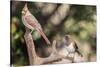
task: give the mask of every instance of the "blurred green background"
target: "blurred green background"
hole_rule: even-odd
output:
[[[77,42],[80,50],[82,54],[83,54],[86,59],[86,61],[96,61],[96,6],[90,5],[83,5],[65,4],[55,3],[31,2],[27,2],[28,6],[28,7],[30,11],[37,19],[42,26],[43,30],[51,42],[55,39],[58,39],[67,34],[72,36]],[[26,2],[22,1],[11,1],[11,23],[10,21],[11,27],[11,33],[10,31],[11,37],[11,64],[18,65],[29,65],[29,63],[27,51],[26,45],[24,39],[25,27],[22,22],[21,17],[21,13],[22,9],[24,6]],[[36,45],[34,46],[42,48],[42,46],[38,44],[45,44],[43,38],[40,37],[38,33],[34,31],[33,34],[34,40]]]

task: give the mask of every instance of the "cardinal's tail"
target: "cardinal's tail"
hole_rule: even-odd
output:
[[[38,30],[38,31],[42,36],[45,40],[47,44],[51,44],[47,37],[46,36],[43,32],[42,30]]]

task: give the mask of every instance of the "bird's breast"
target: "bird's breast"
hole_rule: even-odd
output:
[[[35,29],[28,23],[31,22],[27,19],[25,18],[27,17],[22,16],[22,21],[25,26],[30,29]]]

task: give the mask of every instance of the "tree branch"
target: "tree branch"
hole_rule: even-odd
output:
[[[46,58],[42,58],[37,55],[35,49],[35,44],[34,44],[32,36],[29,29],[27,28],[26,27],[26,31],[24,36],[26,43],[28,53],[30,65],[35,65],[42,64],[51,63],[52,62],[60,59],[64,57],[60,55],[56,52],[55,46],[56,44],[56,41],[53,41],[52,52],[50,56]]]

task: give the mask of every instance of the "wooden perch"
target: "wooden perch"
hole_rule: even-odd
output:
[[[83,62],[84,59],[80,56],[79,57],[76,53],[75,57],[72,57],[74,58],[70,60],[70,57],[68,56],[64,56],[60,54],[59,53],[56,48],[56,43],[57,45],[56,40],[53,41],[52,46],[52,51],[49,57],[43,58],[39,57],[36,52],[35,47],[35,45],[31,34],[29,29],[27,27],[26,30],[24,37],[26,42],[27,48],[29,59],[30,65],[38,65],[42,64],[55,63],[71,63],[71,61],[78,62]],[[54,62],[57,61],[59,62]],[[69,53],[69,55],[70,55],[70,54]],[[62,61],[59,61],[60,60]]]
[[[27,48],[29,59],[30,65],[34,65],[43,64],[50,63],[54,61],[59,60],[63,58],[63,56],[59,55],[56,50],[55,47],[56,41],[53,41],[52,52],[50,56],[46,58],[42,58],[37,55],[35,49],[35,45],[31,34],[29,29],[27,27],[26,30],[24,37],[26,42]]]

